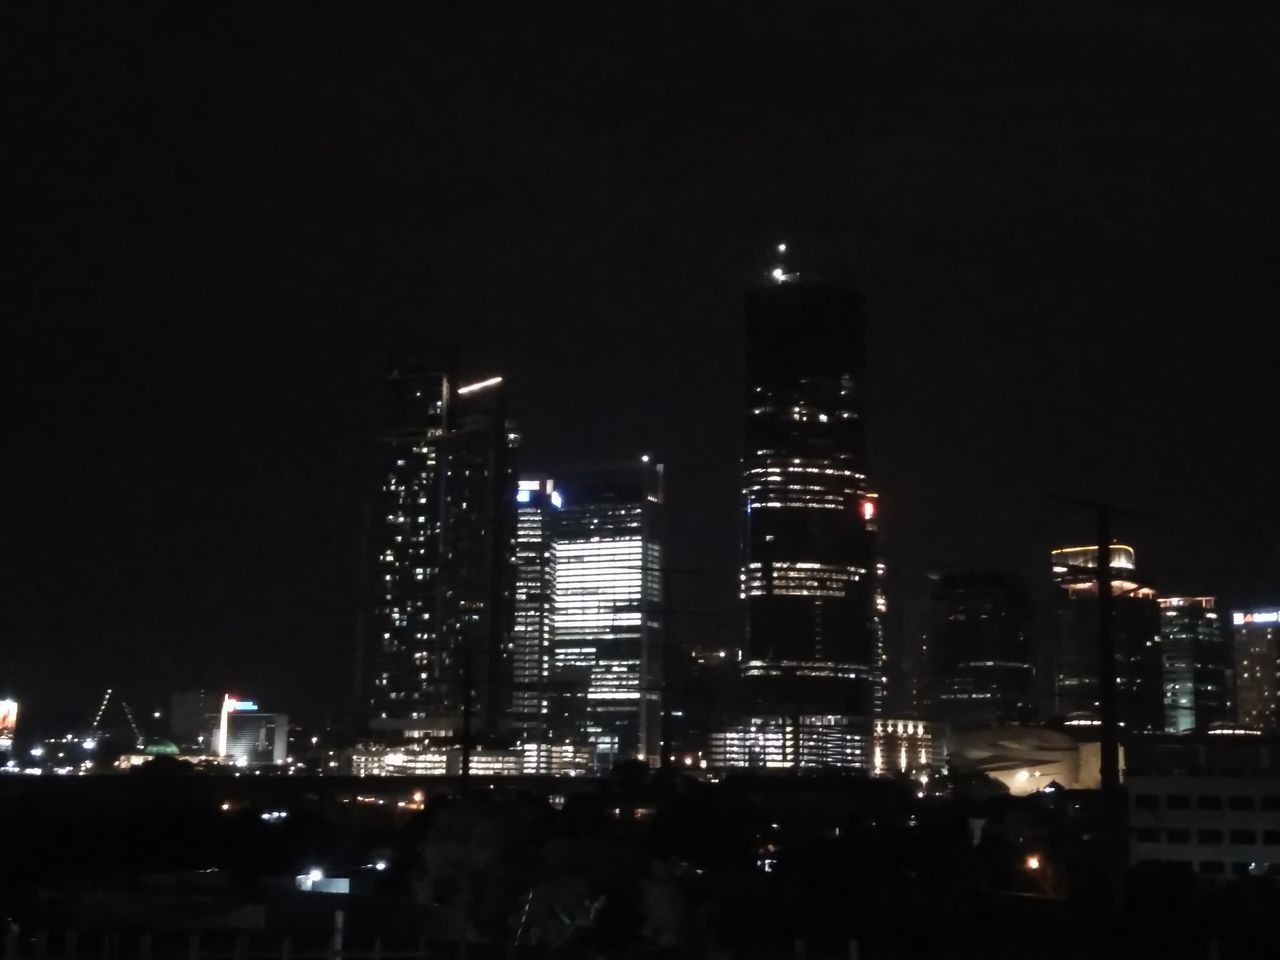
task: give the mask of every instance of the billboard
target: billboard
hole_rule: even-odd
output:
[[[1234,612],[1232,619],[1233,625],[1274,624],[1280,623],[1280,611],[1271,610],[1269,611],[1257,611],[1248,613]]]
[[[16,728],[18,713],[18,704],[16,700],[10,699],[0,700],[0,749],[7,749],[11,747]]]

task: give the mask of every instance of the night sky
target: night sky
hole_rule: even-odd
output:
[[[932,570],[1009,569],[1043,592],[1050,546],[1089,538],[1088,515],[1053,496],[1101,497],[1133,512],[1115,521],[1144,573],[1168,591],[1215,592],[1233,602],[1280,601],[1276,374],[1280,296],[1279,10],[1274,3],[1081,2],[1062,5],[893,1],[879,3],[404,5],[8,5],[0,8],[4,256],[2,369],[5,403],[0,542],[0,693],[17,693],[31,714],[86,711],[109,683],[146,705],[184,687],[232,688],[307,719],[348,707],[381,351],[392,338],[457,339],[468,371],[507,376],[529,468],[649,451],[667,462],[675,564],[717,571],[682,584],[676,604],[715,614],[681,628],[728,641],[735,628],[741,299],[780,240],[848,261],[868,301],[870,475],[881,494],[892,603],[909,611]]]

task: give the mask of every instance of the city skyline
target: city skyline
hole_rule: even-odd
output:
[[[502,375],[494,375],[486,378],[481,373],[459,376],[455,373],[441,373],[437,374],[442,380],[457,381],[458,385],[475,380],[474,385],[483,389],[496,384],[501,384],[499,392],[505,395],[510,392],[510,378]],[[927,606],[928,596],[927,583],[922,578],[904,587],[900,582],[894,585],[902,591],[902,596],[897,600],[904,605],[922,607]],[[1025,573],[1009,565],[1001,572],[1013,574],[1027,580],[1033,593],[1041,594],[1040,599],[1044,600],[1051,597],[1053,577],[1037,579],[1034,575],[1028,577]],[[350,711],[343,707],[341,694],[334,704],[325,704],[325,716],[330,719],[336,719],[358,717],[363,708],[357,705]],[[779,268],[756,276],[747,289],[766,290],[781,284],[775,270]],[[242,687],[250,685],[272,689],[271,679],[258,676],[247,679],[238,676],[226,684],[229,688]],[[956,569],[948,570],[934,569],[929,573],[946,575],[980,573],[980,565],[975,561],[968,564],[959,564]],[[1233,603],[1231,609],[1246,609],[1266,604],[1273,595],[1264,595],[1265,599],[1261,602],[1251,599]],[[532,456],[525,460],[522,455],[520,473],[524,472],[525,463],[545,464],[549,461],[534,451]],[[876,493],[868,492],[869,502],[873,504],[872,508],[876,513],[876,521],[880,520],[880,508]],[[490,370],[493,368],[476,361],[468,356],[468,366],[480,370]],[[457,347],[440,348],[441,356],[457,356]],[[1133,525],[1141,527],[1144,522],[1149,522],[1150,518],[1137,513]],[[730,633],[729,640],[729,647],[735,646],[740,641]],[[64,718],[70,715],[66,711],[67,705],[63,703],[58,705],[63,712]],[[1177,591],[1160,590],[1161,595],[1174,595]],[[1258,594],[1247,594],[1236,592],[1235,596],[1253,597]],[[1233,591],[1229,588],[1221,592],[1229,597],[1233,595]],[[34,712],[38,717],[41,713],[41,707],[38,703]],[[202,676],[198,681],[198,685],[209,685]],[[357,619],[363,614],[363,610],[356,610],[354,615]],[[304,701],[303,713],[308,715],[309,709]],[[910,709],[915,709],[908,700],[903,703]],[[517,424],[514,420],[511,426],[512,431],[517,429]],[[637,449],[636,444],[629,444],[632,450]],[[519,411],[515,410],[514,415],[519,420]],[[726,571],[708,570],[714,574]],[[378,356],[385,356],[385,352],[376,352]],[[704,637],[697,638],[705,645]],[[357,647],[361,645],[361,641],[355,640]],[[1152,584],[1159,589],[1162,584]],[[369,669],[366,664],[359,669]],[[511,472],[510,476],[514,479],[515,473]],[[456,359],[449,362],[456,365]],[[908,566],[912,565],[911,561],[907,560]],[[1040,629],[1044,630],[1044,625],[1040,624]],[[613,446],[621,446],[620,442]],[[376,351],[370,351],[372,356]],[[1040,642],[1046,642],[1043,637]],[[675,540],[679,541],[678,534]],[[479,381],[474,379],[480,377]],[[1087,548],[1077,548],[1082,550]]]
[[[948,2],[417,4],[130,3],[4,4],[0,19],[0,188],[9,243],[0,271],[0,925],[5,958],[370,958],[938,960],[957,956],[1254,958],[1280,905],[1280,407],[1273,398],[1280,321],[1279,4],[1080,0],[1069,5]]]
[[[350,698],[362,529],[380,350],[404,331],[458,341],[470,375],[504,374],[533,470],[649,450],[667,465],[678,562],[720,574],[674,585],[677,606],[712,610],[730,637],[737,594],[737,350],[741,290],[772,271],[775,244],[825,251],[849,264],[868,303],[870,456],[886,498],[879,522],[896,606],[927,595],[927,571],[1012,570],[1044,597],[1043,550],[1089,539],[1088,516],[1051,498],[1074,494],[1117,504],[1116,536],[1137,545],[1151,580],[1172,594],[1214,594],[1226,610],[1275,604],[1277,455],[1267,440],[1270,373],[1275,185],[1249,109],[1275,70],[1268,57],[1229,58],[1222,50],[1253,50],[1259,31],[1219,21],[1193,75],[1179,52],[1203,33],[1176,16],[1135,53],[1103,41],[1109,16],[1088,7],[1069,43],[1046,12],[1024,11],[1019,25],[977,25],[940,6],[937,19],[899,23],[886,12],[835,18],[834,32],[856,44],[866,83],[846,81],[848,57],[827,49],[789,71],[749,69],[727,112],[704,112],[693,93],[740,61],[768,63],[814,19],[740,16],[718,54],[666,47],[659,76],[633,69],[653,38],[636,13],[633,32],[538,71],[514,98],[509,73],[533,65],[521,30],[547,39],[556,25],[530,21],[481,39],[458,23],[458,45],[417,57],[407,78],[380,71],[379,42],[401,56],[422,52],[419,15],[404,12],[400,30],[355,26],[346,61],[318,68],[314,43],[348,37],[347,27],[321,17],[298,34],[257,26],[299,62],[254,52],[245,71],[201,59],[234,36],[228,25],[145,29],[169,81],[112,53],[122,36],[104,12],[37,24],[15,67],[43,97],[16,113],[10,167],[15,231],[29,240],[14,265],[5,384],[14,394],[5,498],[10,557],[3,627],[13,658],[11,682],[32,719],[54,695],[90,710],[104,678],[166,688],[251,687],[271,702]],[[481,63],[472,105],[495,104],[511,140],[491,141],[488,109],[448,110],[438,72]],[[1015,38],[994,74],[1020,78],[993,91],[975,71],[993,40]],[[637,110],[620,120],[595,96],[599,88],[633,98]],[[517,157],[523,178],[482,173],[494,152]],[[1086,147],[1124,132],[1126,149],[1105,163]],[[1063,89],[1079,51],[1093,51],[1093,71]],[[170,96],[211,103],[208,116],[170,109]],[[1226,144],[1221,154],[1195,147],[1208,134]],[[1166,77],[1196,78],[1169,92]]]

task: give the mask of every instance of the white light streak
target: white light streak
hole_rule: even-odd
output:
[[[499,384],[503,382],[503,377],[499,376],[495,376],[488,379],[471,384],[458,388],[457,393],[460,395],[464,395],[482,390]]]

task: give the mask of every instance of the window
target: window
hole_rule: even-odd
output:
[[[1186,810],[1190,809],[1190,800],[1187,795],[1179,794],[1171,794],[1166,796],[1165,801],[1166,808],[1170,810]]]
[[[1190,842],[1190,829],[1168,829],[1166,835],[1166,839],[1169,844],[1186,844]]]
[[[1257,834],[1255,830],[1247,829],[1233,829],[1229,831],[1230,844],[1251,845],[1257,843]]]
[[[1264,811],[1280,811],[1280,796],[1265,796],[1261,798],[1261,809]]]
[[[1158,796],[1153,794],[1139,794],[1135,796],[1135,808],[1145,810],[1156,810],[1159,806]]]
[[[1234,795],[1228,798],[1228,809],[1238,811],[1249,811],[1254,809],[1254,797],[1247,795]]]
[[[1270,846],[1276,846],[1280,845],[1280,830],[1264,830],[1262,834],[1262,844]]]
[[[1134,830],[1134,836],[1136,841],[1141,842],[1159,842],[1160,836],[1160,830],[1153,828],[1139,828]]]
[[[1220,829],[1201,829],[1197,831],[1197,842],[1201,844],[1219,844],[1223,843],[1223,831]]]
[[[1251,871],[1251,864],[1243,862],[1233,862],[1231,868],[1233,874],[1238,877],[1244,877],[1249,875]]]
[[[1221,875],[1225,873],[1225,864],[1221,861],[1206,860],[1199,863],[1199,872],[1206,875]]]
[[[1223,806],[1223,797],[1214,795],[1202,795],[1197,798],[1197,808],[1201,810],[1221,810]]]

